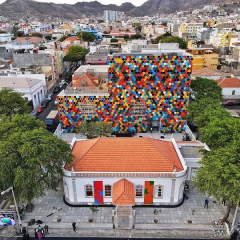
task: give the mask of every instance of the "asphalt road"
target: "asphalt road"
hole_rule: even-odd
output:
[[[100,240],[107,239],[124,240],[152,240],[150,239],[155,240],[189,240],[189,237],[188,239],[180,238],[108,238],[104,237],[100,238],[92,237],[45,237],[47,238],[43,238],[43,240],[45,239],[54,240]],[[16,239],[18,240],[22,240],[24,238],[20,237]],[[32,240],[36,239],[37,238],[31,237],[29,238]],[[208,240],[206,239],[197,239],[200,240]],[[213,240],[215,239],[210,239]]]
[[[45,121],[46,117],[47,117],[51,110],[57,110],[57,106],[53,104],[55,103],[54,102],[58,93],[53,93],[53,98],[49,103],[47,107],[43,109],[43,113],[42,111],[38,116],[38,119],[42,121]],[[60,91],[66,88],[67,86],[67,84],[65,84],[61,89]]]

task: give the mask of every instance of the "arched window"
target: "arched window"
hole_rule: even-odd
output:
[[[142,197],[143,195],[143,186],[141,185],[136,185],[135,190],[136,193],[136,197]]]
[[[105,197],[111,197],[111,192],[112,186],[110,185],[105,185]]]
[[[86,197],[92,197],[93,195],[93,189],[92,185],[89,185],[89,184],[85,186],[85,193]]]

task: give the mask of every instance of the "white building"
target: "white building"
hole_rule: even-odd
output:
[[[0,43],[11,43],[12,41],[12,34],[10,33],[0,33]]]
[[[87,204],[112,204],[116,206],[121,205],[155,205],[176,205],[182,202],[185,180],[187,176],[187,166],[179,149],[174,139],[168,140],[160,140],[148,138],[99,138],[88,140],[77,140],[73,139],[72,146],[72,152],[75,157],[72,163],[64,167],[64,189],[65,199],[70,205]]]
[[[117,11],[105,10],[104,13],[104,21],[107,22],[116,22],[118,19],[118,13]]]
[[[239,99],[240,95],[240,79],[239,79],[235,77],[228,77],[230,78],[225,78],[217,80],[218,84],[222,89],[222,93],[225,98],[229,98],[232,99],[236,97]]]
[[[33,103],[33,107],[36,108],[41,103],[45,96],[44,93],[44,86],[42,80],[29,77],[19,77],[17,78],[13,76],[0,76],[0,90],[3,88],[11,88],[18,92],[22,93],[24,98],[29,101],[33,100],[32,101]]]

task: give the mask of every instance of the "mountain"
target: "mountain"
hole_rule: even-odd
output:
[[[128,2],[121,4],[123,5],[118,6],[114,4],[106,5],[101,4],[97,1],[89,2],[78,2],[74,4],[59,4],[43,2],[37,2],[33,0],[8,0],[1,4],[0,5],[0,15],[7,17],[13,18],[17,19],[25,17],[31,17],[31,16],[43,18],[52,17],[59,17],[65,19],[69,19],[80,18],[83,16],[96,16],[103,13],[104,10],[113,10],[125,12],[127,15],[136,16],[143,16],[147,15],[150,16],[156,13],[173,13],[177,11],[183,10],[187,10],[191,9],[200,8],[213,3],[219,3],[226,2],[226,0],[149,0],[140,6],[136,7],[132,4]]]

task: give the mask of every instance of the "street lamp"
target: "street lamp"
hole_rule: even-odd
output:
[[[15,196],[12,185],[11,187],[6,190],[2,192],[1,191],[1,195],[3,195],[11,190],[12,190],[12,194],[14,199],[14,202],[17,214],[18,220],[18,226],[19,224],[18,232],[20,228],[20,232],[22,230],[21,227],[21,221],[19,213],[18,208],[16,201]]]

